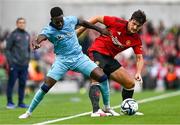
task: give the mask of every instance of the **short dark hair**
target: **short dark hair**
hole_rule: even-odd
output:
[[[25,18],[21,17],[19,17],[20,18],[17,18],[16,22],[17,24],[20,20],[24,20],[25,22]]]
[[[138,10],[134,12],[131,17],[131,21],[133,19],[140,23],[142,26],[146,21],[146,16],[144,12],[145,11]]]
[[[50,12],[50,14],[52,18],[55,17],[63,15],[63,12],[61,8],[59,7],[53,7]]]

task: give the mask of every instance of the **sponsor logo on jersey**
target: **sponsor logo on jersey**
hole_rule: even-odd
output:
[[[63,35],[59,35],[56,37],[58,40],[62,40],[64,36]]]
[[[121,44],[121,42],[119,42],[118,38],[113,36],[111,37],[114,44],[120,48],[124,48],[124,46],[125,45]]]
[[[117,32],[119,36],[120,34],[121,36],[121,32]]]

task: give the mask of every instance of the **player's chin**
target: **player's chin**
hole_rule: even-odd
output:
[[[137,30],[131,30],[131,32],[132,34],[137,33]]]

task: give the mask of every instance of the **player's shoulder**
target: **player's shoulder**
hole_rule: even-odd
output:
[[[64,17],[63,17],[65,21],[68,21],[77,20],[77,17],[75,16],[66,16]]]
[[[112,20],[117,23],[127,24],[125,23],[129,22],[123,18],[115,16],[104,16],[104,19],[107,19]]]
[[[48,25],[44,26],[42,30],[49,30],[49,31],[53,29],[51,25],[50,24],[46,24]]]
[[[41,32],[39,34],[47,35],[48,34],[52,34],[56,32],[55,28],[54,28],[49,24],[51,23],[48,24],[42,28]]]
[[[119,22],[123,24],[127,24],[129,22],[123,18],[117,18],[117,22]]]

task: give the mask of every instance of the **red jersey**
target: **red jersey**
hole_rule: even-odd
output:
[[[96,51],[102,54],[114,57],[115,56],[120,52],[121,52],[131,47],[133,48],[135,54],[142,54],[142,43],[139,34],[135,33],[136,34],[128,34],[127,31],[127,27],[128,21],[125,20],[120,18],[114,17],[104,16],[104,23],[109,31],[111,32],[113,37],[107,36],[102,36],[102,35],[95,39],[95,40],[92,44],[88,51],[89,51],[90,54],[92,51]]]

